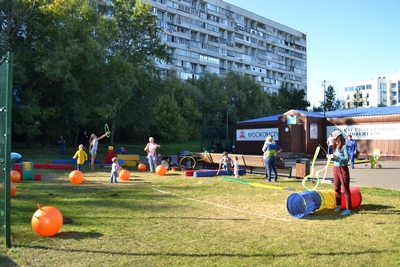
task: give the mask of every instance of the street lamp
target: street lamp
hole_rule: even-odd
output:
[[[326,117],[326,81],[325,79],[321,85],[322,86],[324,86],[324,100],[323,104],[324,114],[324,120]]]

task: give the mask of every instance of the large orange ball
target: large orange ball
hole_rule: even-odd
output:
[[[82,172],[78,170],[75,170],[70,173],[69,178],[70,182],[74,184],[81,184],[83,182],[84,178],[84,176]]]
[[[16,183],[14,183],[10,181],[10,197],[12,197],[16,194],[17,188],[15,184]],[[4,194],[4,183],[1,183],[0,186],[0,192],[3,196]]]
[[[17,182],[21,181],[21,175],[18,171],[14,170],[11,170],[10,175],[10,180],[13,182]]]
[[[146,164],[142,163],[141,162],[138,166],[138,170],[142,172],[142,171],[146,171],[147,169],[147,168]]]
[[[126,181],[129,180],[130,176],[130,172],[127,170],[121,170],[119,174],[119,178],[122,180]]]
[[[156,173],[161,176],[165,175],[167,170],[165,166],[163,165],[158,165],[156,169]]]
[[[39,209],[33,214],[31,222],[32,227],[34,231],[38,234],[42,236],[52,236],[59,232],[62,227],[63,223],[63,217],[60,211],[56,208],[51,206],[41,207],[38,205]]]

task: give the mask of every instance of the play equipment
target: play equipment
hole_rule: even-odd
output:
[[[76,159],[71,158],[69,159],[54,159],[52,160],[52,164],[71,164],[75,165],[77,161]],[[86,160],[85,159],[84,164],[90,164],[91,162],[90,160]],[[97,164],[100,162],[97,160],[95,160],[95,164]],[[34,164],[35,169],[36,168],[35,165],[37,164]]]
[[[21,180],[21,175],[18,171],[14,170],[11,170],[10,173],[10,180],[15,183],[18,182],[22,181]]]
[[[113,146],[109,146],[108,149],[108,151],[105,157],[104,164],[112,164],[112,158],[116,157],[116,154],[115,154]]]
[[[146,164],[142,163],[139,163],[138,167],[138,171],[141,171],[142,172],[147,170],[147,168]]]
[[[34,176],[33,167],[33,163],[31,162],[24,162],[20,163],[15,163],[14,166],[14,170],[18,171],[20,173],[21,177],[21,181],[24,180],[32,180]]]
[[[246,180],[234,178],[221,178],[221,180],[236,182],[253,186],[262,187],[270,189],[285,190],[295,190],[292,188],[284,187],[269,185],[271,184],[264,184],[260,183],[252,182]]]
[[[112,163],[108,164],[101,164],[100,167],[105,168],[110,168],[112,167]],[[125,166],[126,162],[125,164],[125,161],[119,159],[117,160],[120,167],[121,166]]]
[[[378,169],[382,168],[382,166],[379,161],[379,159],[381,155],[381,151],[377,148],[376,147],[373,151],[372,157],[369,157],[369,156],[366,151],[362,152],[366,154],[366,157],[369,162],[370,163],[365,164],[366,167],[370,167],[372,169],[377,167]]]
[[[302,218],[311,213],[325,209],[334,209],[336,206],[336,201],[335,192],[332,190],[308,190],[298,193],[294,193],[289,196],[286,203],[287,209],[289,213],[292,217],[298,218]],[[361,204],[361,199],[362,199],[360,190],[354,186],[350,188],[352,200],[352,208],[358,208]],[[341,202],[345,203],[343,191],[341,197]],[[353,197],[354,199],[354,205],[353,202]]]
[[[38,204],[38,210],[33,214],[31,222],[32,227],[34,231],[38,234],[42,236],[52,236],[59,232],[62,227],[63,223],[63,217],[60,211],[56,208],[52,206],[48,206],[42,207]]]
[[[16,194],[17,188],[15,184],[16,183],[14,183],[10,181],[10,197],[12,197]],[[1,195],[4,195],[4,182],[0,184],[0,191]]]
[[[203,170],[201,171],[195,171],[193,174],[194,177],[197,178],[215,176],[224,176],[228,175],[228,176],[233,174],[233,170],[228,171],[228,172],[225,170],[220,170],[218,173],[218,170]],[[246,173],[246,169],[239,169],[239,175],[245,175]]]
[[[77,170],[72,171],[69,175],[69,179],[72,184],[80,184],[82,183],[84,179],[84,175],[81,171]]]
[[[161,176],[164,176],[165,175],[167,170],[165,166],[163,165],[158,165],[156,168],[156,173]]]
[[[125,162],[125,166],[130,167],[136,166],[139,159],[139,155],[127,154],[117,154],[117,158],[120,160],[126,161]]]
[[[361,192],[358,187],[354,186],[352,186],[351,188],[350,186],[351,204],[352,204],[351,207],[352,209],[356,208],[360,206],[362,201],[362,196]],[[346,200],[344,195],[342,191],[341,198],[341,204],[340,208],[343,209],[347,208],[346,207]]]
[[[57,164],[50,163],[48,164],[38,163],[34,163],[33,166],[36,169],[48,169],[65,170],[74,170],[74,166],[76,165]],[[74,160],[74,164],[76,164],[76,160]]]
[[[121,170],[118,175],[120,179],[125,181],[129,180],[130,176],[130,172],[127,170]]]

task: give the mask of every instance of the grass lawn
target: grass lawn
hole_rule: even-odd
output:
[[[0,266],[193,266],[400,266],[400,243],[399,234],[400,191],[361,187],[363,203],[348,217],[343,217],[331,210],[325,210],[308,215],[301,219],[291,218],[286,207],[286,200],[291,195],[305,190],[300,180],[280,178],[276,186],[294,188],[294,190],[279,190],[224,180],[219,177],[196,178],[183,176],[181,171],[169,172],[164,176],[138,171],[136,167],[130,168],[131,178],[113,185],[109,183],[109,169],[98,168],[98,172],[90,172],[90,166],[84,165],[85,181],[79,185],[70,184],[68,177],[70,171],[43,169],[34,170],[42,175],[42,181],[24,181],[17,184],[17,193],[11,200],[12,207],[11,214],[12,248],[6,248],[4,237],[0,240]],[[35,233],[30,224],[32,216],[37,209],[37,205],[57,207],[64,216],[72,219],[73,223],[63,225],[59,233],[51,237],[43,237]],[[50,151],[19,148],[16,152],[35,162],[43,163],[52,158],[60,158],[57,148]],[[263,183],[261,175],[244,175],[242,179]],[[101,142],[99,160],[104,161],[106,145]],[[332,189],[331,184],[320,184],[317,190]],[[143,150],[144,144],[137,148]]]

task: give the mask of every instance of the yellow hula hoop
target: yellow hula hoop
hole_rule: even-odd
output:
[[[181,164],[184,159],[191,159],[193,162],[192,170],[193,169],[196,167],[196,160],[191,156],[185,156],[179,161],[179,165],[183,165]]]

